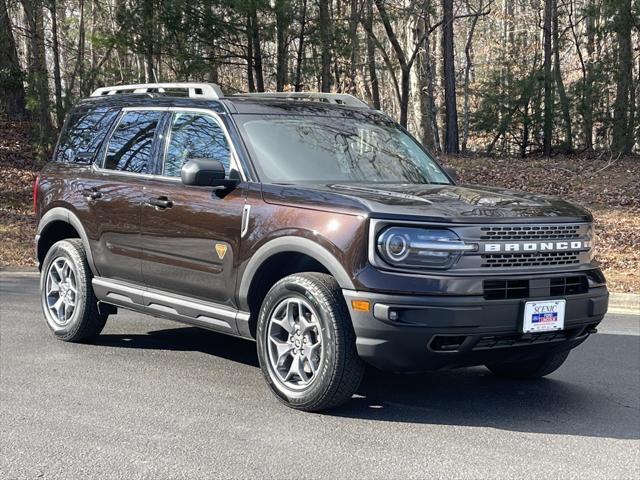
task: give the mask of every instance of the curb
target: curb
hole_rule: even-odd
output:
[[[618,311],[626,313],[640,314],[640,294],[611,292],[609,298],[609,311]]]

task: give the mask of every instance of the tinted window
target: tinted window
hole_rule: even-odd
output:
[[[219,160],[224,165],[227,176],[229,176],[230,162],[230,149],[223,130],[212,116],[196,113],[175,113],[173,116],[163,174],[167,176],[180,176],[180,172],[183,165],[190,158],[206,158]]]
[[[310,182],[372,183],[449,184],[449,180],[434,160],[408,135],[392,122],[382,118],[346,118],[315,116],[288,116],[278,115],[267,117],[248,116],[242,116],[241,126],[262,179],[275,183]]]
[[[138,173],[147,173],[151,158],[154,135],[163,112],[157,111],[131,111],[125,113],[122,117],[109,142],[104,168],[114,170]]]
[[[61,135],[55,157],[55,161],[62,162],[72,162],[79,153],[90,153],[95,154],[100,147],[119,110],[105,107],[99,107],[91,110],[85,108],[77,109],[71,112],[67,121],[66,127]]]

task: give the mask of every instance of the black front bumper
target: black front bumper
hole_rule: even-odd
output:
[[[583,294],[554,297],[499,300],[487,300],[482,296],[403,296],[343,290],[350,312],[356,336],[357,351],[362,359],[380,369],[394,371],[419,371],[477,365],[501,361],[515,361],[573,348],[583,342],[595,329],[606,313],[608,302],[608,293],[606,287],[596,287]],[[522,334],[525,301],[555,299],[566,298],[564,331],[533,334]],[[353,309],[352,300],[369,300],[369,312]]]

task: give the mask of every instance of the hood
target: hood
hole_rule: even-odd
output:
[[[363,210],[372,217],[385,218],[401,216],[406,219],[412,218],[442,222],[468,223],[518,221],[525,222],[544,221],[549,222],[574,221],[592,222],[591,214],[586,210],[556,197],[532,194],[499,188],[470,185],[426,185],[404,184],[365,185],[343,184],[315,184],[302,186],[269,186],[277,188],[264,196],[266,201],[272,203],[281,203],[310,206],[331,210],[333,208],[341,210]]]

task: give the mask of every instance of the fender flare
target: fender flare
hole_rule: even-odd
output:
[[[300,237],[286,236],[274,239],[261,246],[251,257],[243,273],[238,292],[238,296],[240,308],[247,311],[249,310],[248,301],[248,293],[255,275],[261,266],[270,258],[274,255],[285,252],[302,253],[314,259],[324,266],[336,280],[341,288],[355,290],[355,288],[351,278],[343,266],[328,250],[319,244],[311,240]]]
[[[87,257],[87,261],[91,270],[94,275],[98,275],[90,247],[89,240],[83,225],[79,218],[74,213],[68,209],[63,207],[56,207],[49,210],[42,216],[38,225],[36,237],[36,256],[38,251],[38,247],[42,234],[50,223],[57,221],[61,221],[69,224],[77,231],[83,243]]]

